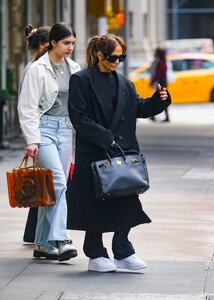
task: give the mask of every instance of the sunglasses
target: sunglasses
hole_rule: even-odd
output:
[[[106,59],[110,62],[113,63],[117,61],[118,59],[119,61],[120,62],[124,62],[126,57],[126,54],[118,55],[120,56],[116,55],[110,55],[106,53],[103,53],[103,54],[105,58]]]

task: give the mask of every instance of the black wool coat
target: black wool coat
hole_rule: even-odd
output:
[[[113,141],[120,145],[125,151],[131,149],[139,151],[139,147],[136,136],[136,122],[137,118],[147,118],[160,113],[171,103],[170,94],[167,101],[161,101],[157,91],[151,98],[143,99],[138,96],[133,83],[120,73],[114,72],[118,82],[117,103],[114,111],[108,91],[112,86],[106,86],[104,79],[97,66],[94,67],[79,71],[72,75],[70,81],[68,108],[71,121],[76,131],[75,167],[72,179],[68,183],[67,195],[68,213],[68,229],[81,230],[93,232],[112,232],[125,230],[140,224],[152,222],[143,210],[142,205],[137,195],[132,196],[106,200],[96,200],[91,169],[91,162],[104,159],[107,151],[113,156],[115,150],[110,149]]]

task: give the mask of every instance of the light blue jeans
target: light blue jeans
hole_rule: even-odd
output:
[[[41,144],[40,144],[37,158],[39,166],[47,169],[51,169],[53,173],[54,184],[56,197],[56,202],[54,206],[46,207],[39,207],[37,225],[35,238],[35,242],[37,245],[41,245],[51,249],[56,246],[56,241],[68,240],[67,221],[67,209],[66,196],[67,180],[72,159],[73,137],[74,130],[70,122],[69,117],[59,117],[43,115],[40,120]]]

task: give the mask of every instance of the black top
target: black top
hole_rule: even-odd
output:
[[[118,85],[117,78],[115,72],[101,72],[102,75],[105,82],[105,86],[110,87],[107,89],[109,97],[112,101],[112,105],[114,112],[115,110],[115,109],[117,101],[118,89]]]

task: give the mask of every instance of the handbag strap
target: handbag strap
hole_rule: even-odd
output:
[[[117,143],[115,144],[116,148],[118,148],[124,158],[125,161],[126,159],[125,152],[123,150]]]
[[[125,153],[121,147],[116,143],[115,146],[119,151],[123,157],[123,158],[126,164],[126,158]],[[108,158],[108,160],[109,160],[111,165],[113,165],[112,159],[108,152],[106,152],[106,154]]]
[[[118,153],[120,153],[123,157],[125,163],[127,163],[127,157],[125,156],[132,155],[139,155],[139,152],[136,150],[123,150],[116,142],[115,146],[117,149],[118,151],[119,149]],[[106,155],[111,165],[113,165],[112,158],[108,152],[106,152]]]
[[[25,155],[19,167],[20,169],[22,166],[24,162],[24,167],[26,170],[29,156]],[[34,157],[32,157],[33,163],[33,168],[39,168],[37,164],[36,158]]]

